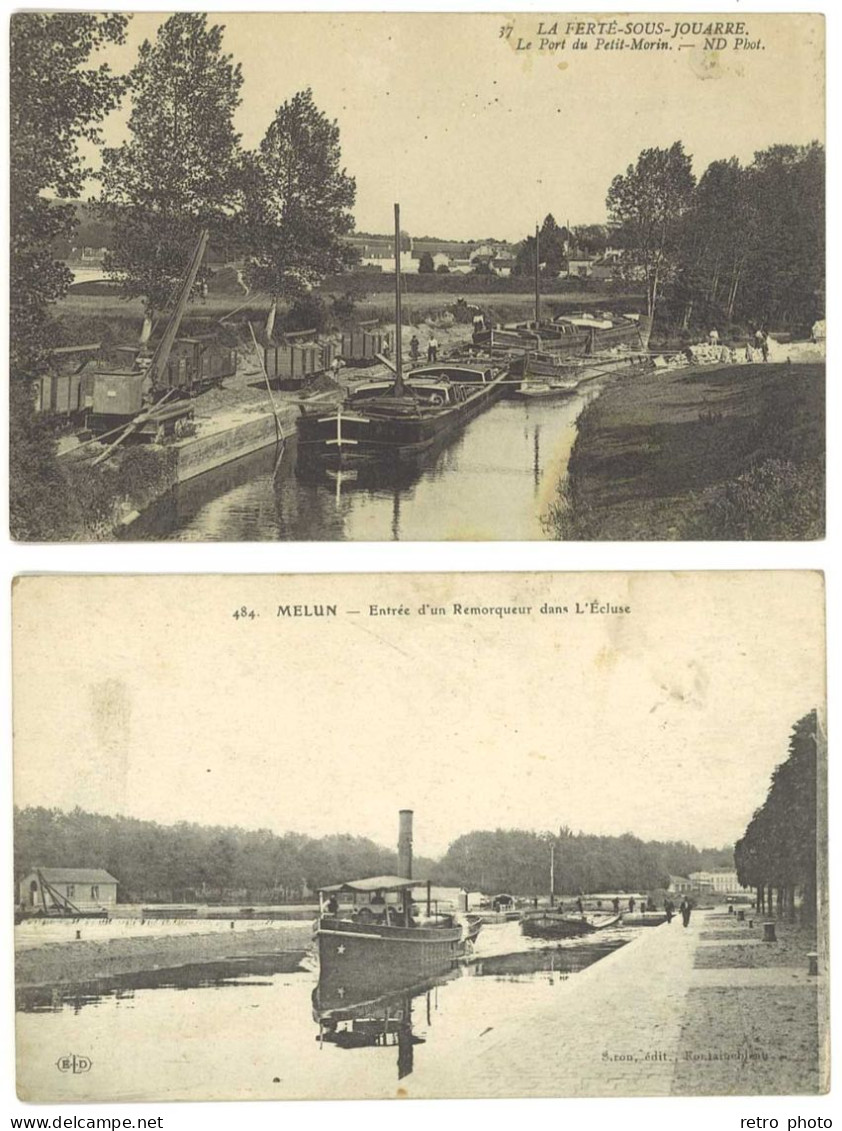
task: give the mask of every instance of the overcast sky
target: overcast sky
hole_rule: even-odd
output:
[[[682,140],[698,175],[713,160],[735,155],[747,163],[755,151],[776,143],[805,143],[823,136],[822,24],[818,17],[745,15],[752,41],[761,40],[763,50],[707,54],[699,47],[653,53],[623,49],[536,54],[512,49],[518,38],[534,40],[540,15],[518,15],[512,37],[498,39],[502,15],[214,14],[212,20],[226,25],[225,46],[243,66],[244,83],[237,123],[246,147],[258,143],[280,103],[310,85],[317,105],[340,125],[343,159],[358,183],[356,218],[359,230],[389,231],[394,200],[401,202],[404,227],[416,236],[521,239],[547,211],[574,224],[604,221],[607,186],[645,148]],[[130,23],[127,45],[111,52],[116,70],[130,68],[142,39],[153,38],[163,16],[138,12]],[[124,136],[126,113],[122,110],[111,117],[105,134],[112,145]]]
[[[688,840],[702,847],[734,841],[765,797],[772,768],[786,757],[790,726],[823,699],[823,595],[818,573],[442,575],[436,584],[399,575],[385,577],[71,578],[19,579],[15,596],[15,779],[17,804],[75,807],[171,822],[183,820],[313,834],[348,832],[394,846],[399,807],[416,809],[416,852],[434,856],[470,829],[502,827],[552,829],[564,824],[590,832]],[[365,615],[370,602],[415,608],[423,601],[442,604],[569,605],[595,598],[632,607],[621,616],[395,617]],[[278,603],[338,603],[335,619],[275,617]],[[231,613],[245,603],[261,613],[257,620],[237,621]]]

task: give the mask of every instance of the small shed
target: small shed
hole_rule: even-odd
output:
[[[68,903],[80,911],[107,909],[116,905],[118,881],[104,869],[86,868],[36,868],[21,880],[19,888],[19,905],[28,911],[47,908],[48,913],[66,909]]]

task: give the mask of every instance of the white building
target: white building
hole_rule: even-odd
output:
[[[719,894],[737,894],[752,891],[739,884],[736,871],[725,869],[717,869],[709,871],[702,871],[690,873],[688,877],[697,890],[707,890]]]
[[[28,910],[43,909],[45,901],[48,908],[64,907],[63,900],[67,901],[80,911],[107,909],[117,904],[117,891],[118,881],[104,869],[68,868],[43,868],[34,870],[24,877],[19,886],[19,905]]]

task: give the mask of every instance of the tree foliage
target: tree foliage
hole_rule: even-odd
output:
[[[122,42],[128,17],[117,14],[27,12],[12,15],[10,35],[10,502],[10,529],[14,539],[45,540],[68,536],[71,505],[67,486],[56,461],[55,438],[48,424],[36,418],[30,378],[46,367],[49,348],[57,342],[57,326],[50,307],[65,294],[73,276],[55,256],[57,242],[70,240],[77,222],[73,204],[55,202],[79,197],[89,171],[79,152],[79,143],[99,144],[99,123],[119,103],[125,81],[112,73],[107,63],[93,64],[90,59],[108,44]]]
[[[248,898],[255,901],[297,899],[327,883],[396,871],[396,853],[363,838],[342,834],[313,838],[296,834],[182,823],[170,826],[129,818],[37,807],[15,810],[14,831],[16,881],[36,866],[104,867],[119,880],[122,901]],[[525,830],[474,831],[455,840],[441,861],[416,860],[416,875],[489,893],[508,890],[523,895],[544,894],[548,891],[550,844],[555,843],[556,891],[647,890],[665,886],[670,875],[731,862],[729,849],[701,851],[683,843],[644,842],[633,836],[597,837],[560,830],[557,836]]]
[[[298,297],[329,274],[343,270],[352,263],[353,251],[343,238],[353,227],[352,207],[356,196],[355,180],[342,167],[338,125],[317,109],[309,87],[280,105],[258,149],[247,155],[243,183],[242,206],[242,230],[247,253],[247,272],[252,286],[274,297]]]
[[[128,124],[129,137],[120,147],[104,149],[100,203],[104,215],[114,221],[114,242],[104,265],[120,279],[125,297],[143,297],[148,313],[164,308],[183,274],[200,230],[207,227],[217,236],[227,233],[238,196],[240,172],[239,137],[232,122],[242,83],[241,66],[222,50],[223,25],[209,25],[205,13],[183,12],[170,16],[159,28],[155,42],[144,41],[130,76],[132,109]]]
[[[642,151],[635,164],[628,167],[625,173],[615,177],[609,188],[606,201],[614,236],[628,252],[627,262],[641,268],[646,280],[647,313],[653,317],[662,289],[677,268],[682,232],[682,221],[693,201],[695,182],[690,155],[685,154],[682,143],[677,141],[668,149],[651,148]]]
[[[818,826],[817,792],[820,742],[817,713],[814,709],[793,726],[789,741],[789,755],[773,772],[771,782],[765,802],[755,813],[744,834],[735,847],[735,858],[739,880],[745,886],[778,889],[779,905],[784,902],[790,912],[794,911],[793,889],[800,887],[803,892],[803,908],[808,917],[814,917],[816,908]]]
[[[567,229],[558,225],[552,214],[547,214],[540,228],[538,251],[543,276],[556,278],[566,264],[566,244],[569,239],[569,233]],[[529,235],[518,248],[512,274],[524,276],[534,276],[536,251],[535,246],[535,236]]]
[[[68,813],[57,809],[35,807],[15,810],[15,872],[18,880],[35,866],[103,867],[119,880],[119,900],[129,902],[158,899],[165,901],[239,898],[270,901],[298,899],[322,885],[352,878],[395,872],[396,854],[366,839],[347,835],[335,835],[317,839],[294,833],[278,835],[267,830],[246,830],[234,827],[204,826],[184,821],[170,827],[126,817],[113,817],[76,810]]]
[[[645,842],[629,834],[621,836],[599,836],[573,832],[563,827],[557,835],[521,830],[476,831],[462,836],[453,843],[437,868],[438,878],[475,890],[491,893],[503,891],[532,896],[547,894],[549,887],[549,867],[551,847],[555,848],[555,890],[559,893],[653,890],[668,887],[670,874],[685,875],[689,872],[715,866],[729,866],[734,862],[730,850],[700,850],[681,842]]]
[[[50,304],[64,296],[72,278],[66,267],[54,258],[54,241],[71,238],[76,219],[73,205],[55,203],[50,197],[68,200],[79,196],[89,171],[79,152],[79,142],[100,143],[99,123],[119,102],[125,86],[124,78],[114,75],[107,64],[90,65],[92,57],[109,43],[122,43],[128,18],[119,14],[25,12],[12,15],[10,34],[10,359],[13,376],[28,372],[43,363],[44,349],[51,343]]]

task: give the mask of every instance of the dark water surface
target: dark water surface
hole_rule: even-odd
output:
[[[464,1052],[515,1010],[529,1015],[530,1003],[541,1004],[561,993],[569,979],[629,941],[634,931],[608,930],[598,940],[570,940],[553,947],[521,939],[515,923],[500,928],[485,928],[496,952],[417,990],[356,1006],[351,991],[339,1010],[320,1012],[316,972],[305,968],[277,972],[278,956],[260,956],[121,977],[18,999],[18,1042],[26,1051],[19,1064],[20,1088],[40,1092],[39,1081],[47,1073],[51,1097],[59,1101],[83,1096],[86,1086],[95,1087],[98,1099],[276,1098],[392,1094],[418,1070],[445,1079]],[[71,1053],[89,1063],[96,1082],[56,1072],[56,1063]],[[560,1018],[565,1008],[563,996],[558,998]]]
[[[587,392],[567,399],[540,402],[500,401],[466,427],[465,431],[413,471],[375,470],[297,473],[294,438],[282,453],[271,447],[209,473],[182,486],[144,514],[124,533],[125,540],[246,541],[532,540],[549,537],[543,521],[564,476],[575,436],[575,421],[586,401],[599,393],[598,382],[591,383]]]

